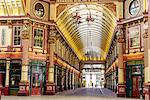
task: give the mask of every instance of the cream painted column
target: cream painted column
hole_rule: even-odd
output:
[[[150,100],[150,13],[149,14],[148,22],[145,22],[144,28],[144,32],[145,31],[143,35],[144,41],[144,88],[145,100]],[[150,12],[150,8],[149,11]]]
[[[70,68],[69,75],[69,79],[70,77],[69,84],[69,89],[71,89],[72,85],[71,87],[72,83],[71,85],[72,78],[71,75],[72,73]]]
[[[10,66],[10,58],[9,58],[7,59],[6,60],[6,72],[5,85],[5,91],[4,95],[8,95],[9,93],[9,78]]]
[[[62,70],[61,76],[61,80],[62,92],[64,89],[64,70],[65,69],[61,68]]]
[[[124,75],[124,68],[125,70],[123,63],[123,43],[125,42],[124,37],[123,30],[123,26],[122,25],[118,25],[118,31],[117,35],[118,41],[118,85],[117,96],[123,96],[123,98],[126,94],[125,88]]]
[[[55,84],[57,87],[57,66],[55,66],[55,70],[56,68],[55,73]]]
[[[22,63],[21,76],[21,80],[19,84],[19,90],[18,95],[29,95],[29,87],[28,78],[28,74],[29,60],[29,56],[28,58],[29,54],[28,55],[29,51],[29,40],[30,36],[29,32],[28,27],[26,24],[23,29],[22,36]]]
[[[145,30],[144,28],[143,40],[144,38],[144,74],[145,72],[144,79],[144,83],[148,83],[148,81],[150,81],[149,77],[150,79],[150,76],[148,75],[149,71],[149,68],[148,70],[149,64],[149,53],[148,55],[149,51],[148,52],[149,48],[148,43],[149,45],[148,41],[149,43],[148,36],[148,28],[147,25],[144,27],[147,27]],[[149,23],[145,23],[147,24],[148,24]]]
[[[75,82],[74,70],[72,74],[73,76],[72,75],[72,80],[73,90],[75,86],[75,85],[74,81]]]
[[[118,83],[120,84],[124,84],[124,72],[123,59],[123,52],[122,47],[123,49],[123,43],[122,43],[118,41],[119,42],[118,45],[119,50],[118,59]]]
[[[68,68],[66,66],[66,90],[68,90]]]

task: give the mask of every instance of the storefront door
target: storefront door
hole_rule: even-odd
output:
[[[132,79],[132,97],[139,98],[140,96],[140,87],[139,86],[141,85],[139,84],[141,79],[140,78],[142,77],[138,76],[133,76]]]
[[[37,67],[39,66],[34,66],[32,70],[32,90],[31,94],[34,95],[40,95],[44,94],[44,90],[46,82],[45,71],[45,67],[41,66]]]
[[[12,61],[11,64],[10,68],[10,72],[9,76],[10,74],[9,81],[9,94],[12,95],[17,95],[19,90],[19,83],[21,79],[21,61],[19,61],[15,60],[17,61]]]

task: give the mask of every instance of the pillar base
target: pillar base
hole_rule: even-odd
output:
[[[46,95],[55,95],[56,91],[56,85],[53,83],[46,83]]]
[[[126,91],[125,84],[118,84],[118,88],[117,92],[118,90],[117,95],[119,97],[125,97],[126,95]]]
[[[27,82],[20,82],[19,84],[19,88],[18,95],[21,96],[29,96],[29,83]]]
[[[9,95],[9,86],[5,86],[4,91],[4,95],[7,96]]]
[[[145,99],[146,100],[150,100],[150,83],[146,83],[144,86],[143,95],[144,93]]]

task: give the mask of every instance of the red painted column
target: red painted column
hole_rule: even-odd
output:
[[[28,58],[29,59],[28,57],[29,55],[28,56],[29,50],[29,40],[30,36],[29,33],[28,26],[24,26],[24,29],[22,33],[22,65],[21,76],[21,80],[19,84],[19,88],[18,95],[23,95],[28,96],[29,94],[29,89],[28,74],[28,68],[29,64],[28,66],[29,62]]]
[[[54,79],[54,48],[56,40],[56,36],[57,30],[56,31],[55,26],[51,26],[50,28],[51,28],[48,41],[49,49],[48,48],[49,52],[49,55],[48,59],[49,63],[47,67],[47,73],[48,71],[47,75],[48,73],[47,77],[48,75],[48,79],[46,83],[46,94],[49,95],[54,95],[56,91],[56,87]]]

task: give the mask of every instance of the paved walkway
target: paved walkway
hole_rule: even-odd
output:
[[[0,100],[92,100],[90,99],[97,100],[110,100],[108,99],[115,100],[131,100],[131,99],[125,98],[117,98],[115,93],[114,93],[108,89],[104,88],[79,88],[79,89],[64,91],[65,92],[60,92],[53,96],[26,96],[28,97],[22,96],[2,96],[2,99]],[[137,99],[132,99],[133,100],[139,100]]]
[[[70,96],[99,96],[112,97],[116,97],[116,94],[110,90],[105,88],[78,88],[80,89],[70,90],[66,91],[57,93],[57,95]]]
[[[70,90],[59,93],[57,93],[57,95],[70,96],[103,96],[101,91],[100,88],[81,88],[74,90]]]

